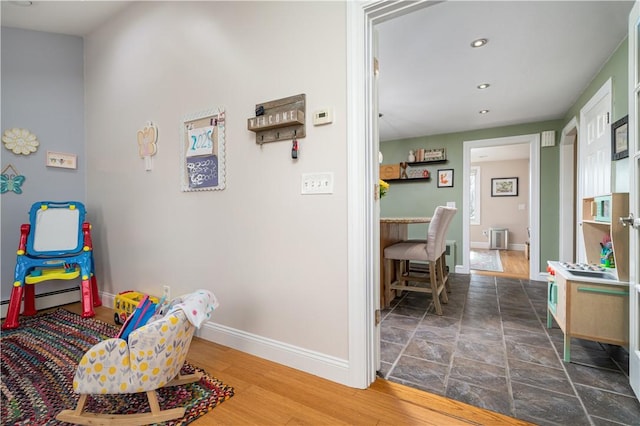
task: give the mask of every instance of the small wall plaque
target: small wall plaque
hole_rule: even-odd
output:
[[[77,169],[77,155],[73,154],[56,152],[47,151],[46,156],[46,166],[51,167],[63,168],[72,169]]]
[[[419,161],[428,162],[433,162],[446,160],[446,148],[438,148],[436,149],[427,149],[421,150],[423,159]]]

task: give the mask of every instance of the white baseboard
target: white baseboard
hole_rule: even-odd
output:
[[[102,304],[102,306],[112,308],[114,307],[115,294],[106,293],[100,293]]]
[[[489,242],[470,242],[470,248],[473,249],[489,249],[490,245]]]
[[[37,310],[42,310],[81,301],[80,288],[70,288],[68,289],[36,295],[35,304]],[[1,303],[0,308],[0,318],[6,318],[8,310],[9,302],[8,300]],[[20,311],[22,313],[22,305]]]
[[[331,380],[349,386],[349,364],[347,360],[342,359],[267,338],[212,322],[207,322],[196,332],[196,336],[255,356]],[[101,297],[104,306],[112,307],[116,295],[102,292]]]
[[[474,249],[490,249],[490,243],[488,242],[470,242],[470,248]],[[525,244],[509,244],[508,246],[508,250],[523,251],[525,250]]]
[[[344,385],[349,386],[349,364],[348,360],[335,357],[306,349],[214,323],[208,322],[195,333],[198,337],[274,362],[321,377]]]

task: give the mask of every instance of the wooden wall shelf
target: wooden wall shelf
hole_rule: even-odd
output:
[[[274,142],[284,140],[292,140],[306,137],[305,119],[306,103],[306,94],[301,94],[256,105],[256,111],[262,108],[262,115],[247,119],[247,129],[256,133],[256,143],[261,145],[265,143]]]
[[[434,164],[444,163],[449,161],[445,159],[443,160],[412,162],[405,162],[390,164],[384,164],[380,165],[380,172],[379,174],[380,178],[388,182],[422,181],[431,179],[431,171],[427,167]],[[426,170],[430,177],[423,177],[419,170]],[[413,168],[413,172],[409,169]],[[410,177],[413,173],[414,177]]]
[[[409,166],[416,166],[423,165],[436,164],[445,163],[449,160],[444,159],[444,160],[427,161],[413,162],[407,162],[405,163]]]
[[[400,182],[410,182],[423,181],[427,181],[431,180],[431,177],[425,178],[419,177],[421,178],[414,178],[394,179],[385,179],[386,182],[395,182],[393,183]]]

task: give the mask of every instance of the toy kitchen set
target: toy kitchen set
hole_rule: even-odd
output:
[[[549,274],[547,308],[547,328],[551,328],[554,318],[564,334],[564,362],[570,362],[571,353],[570,343],[572,337],[628,347],[629,329],[629,231],[625,224],[617,219],[629,216],[629,203],[628,193],[614,193],[601,196],[584,198],[582,205],[582,219],[580,223],[584,240],[586,263],[575,263],[548,261],[548,270]]]

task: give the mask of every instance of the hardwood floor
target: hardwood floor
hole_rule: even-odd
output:
[[[528,425],[529,423],[439,396],[380,379],[376,380],[369,389],[363,390],[348,387],[226,347],[195,337],[192,342],[187,360],[235,389],[235,395],[193,423],[197,426],[226,424],[235,425],[339,425],[343,424],[364,425]],[[96,308],[96,319],[113,324],[113,311],[105,307]],[[81,313],[80,303],[66,306],[68,310]]]
[[[500,257],[503,268],[503,272],[471,270],[471,274],[491,276],[520,279],[529,279],[529,260],[526,259],[524,251],[508,250],[499,250]]]

